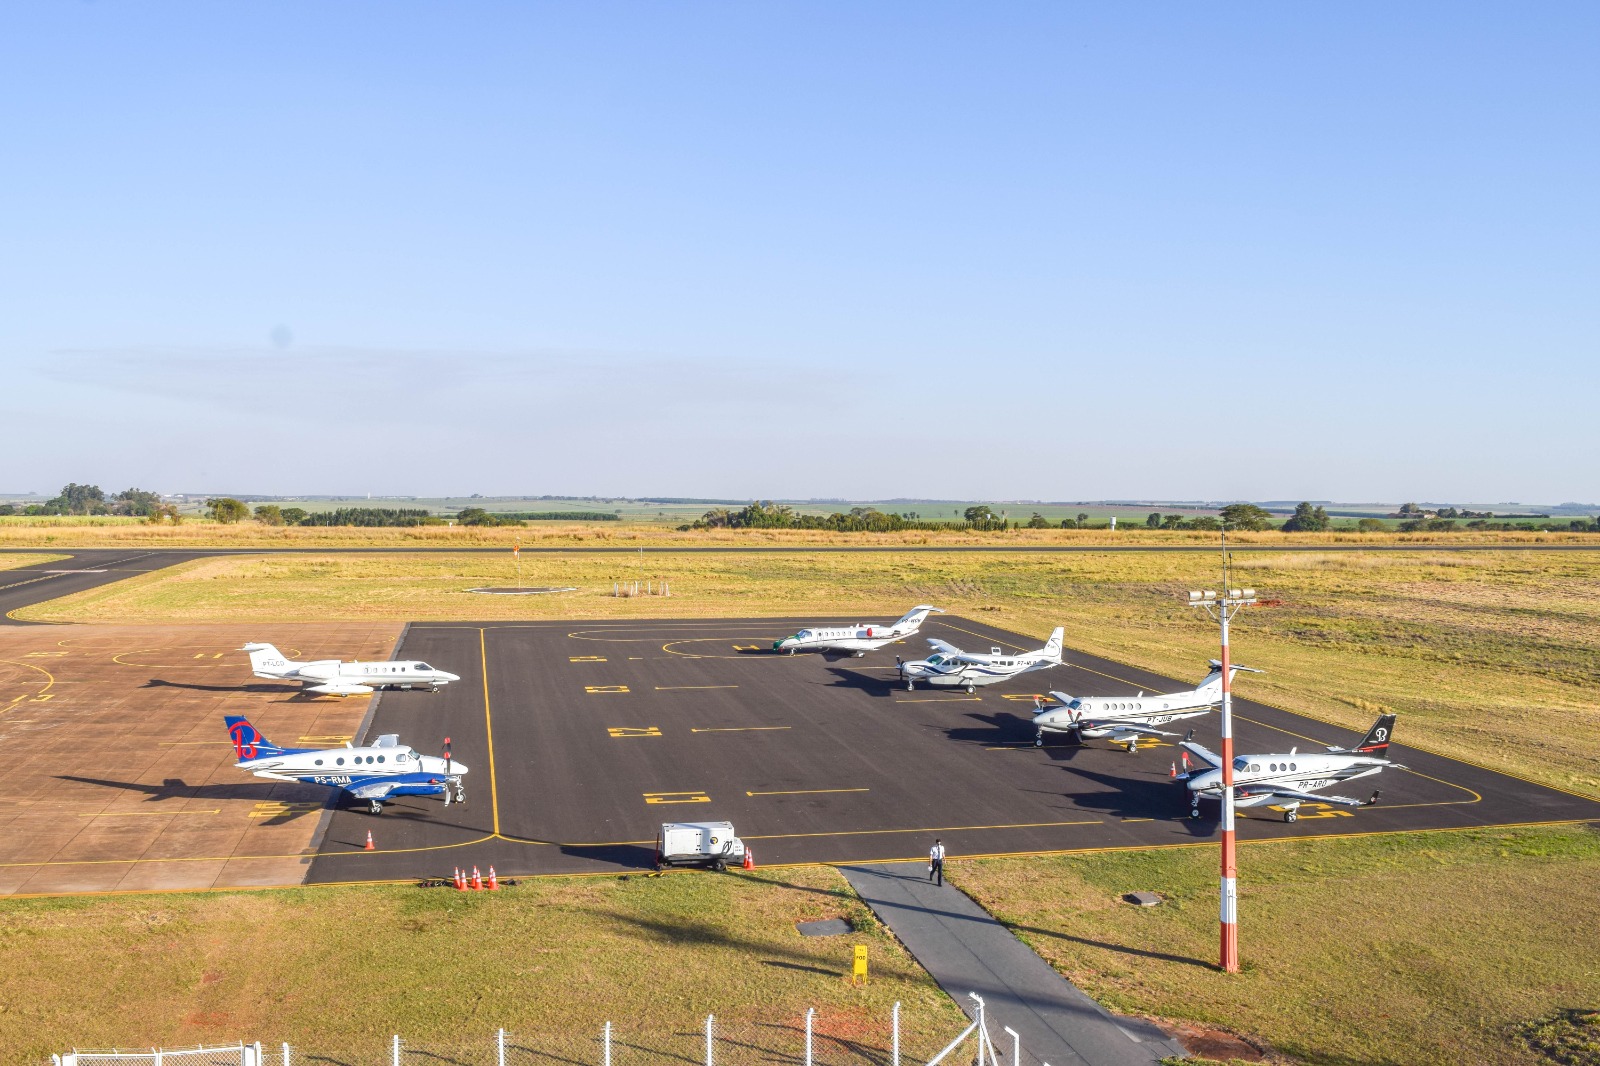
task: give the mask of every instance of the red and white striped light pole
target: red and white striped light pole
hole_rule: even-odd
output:
[[[1222,537],[1223,589],[1221,595],[1214,591],[1191,591],[1188,598],[1192,606],[1200,607],[1220,623],[1220,661],[1222,692],[1221,715],[1221,749],[1222,775],[1221,818],[1222,840],[1220,889],[1220,966],[1226,973],[1237,973],[1239,969],[1237,924],[1237,884],[1234,792],[1233,787],[1234,754],[1231,709],[1231,667],[1229,641],[1229,621],[1238,610],[1256,602],[1255,589],[1229,588],[1228,583],[1228,559],[1224,529]]]

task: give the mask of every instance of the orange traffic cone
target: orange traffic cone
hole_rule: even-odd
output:
[[[483,882],[479,868],[475,866],[473,872],[470,885],[473,891],[479,891],[483,889]]]
[[[375,849],[375,844],[370,829],[363,850],[371,851]]]
[[[753,853],[748,847],[745,849],[742,867],[745,870],[750,870],[754,868],[753,857]]]
[[[453,879],[453,885],[456,890],[466,890],[466,884],[464,871],[457,867],[454,872]]]
[[[1174,761],[1171,765],[1171,770],[1169,775],[1172,779],[1177,777],[1177,771],[1176,762]]]
[[[495,868],[491,865],[487,882],[487,888],[490,890],[499,890],[499,885]]]

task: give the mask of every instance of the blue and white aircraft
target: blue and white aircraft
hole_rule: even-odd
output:
[[[454,802],[466,802],[462,779],[469,767],[451,759],[449,738],[445,739],[443,757],[423,755],[399,743],[397,734],[383,734],[370,746],[323,749],[290,749],[272,744],[243,716],[224,717],[239,761],[235,767],[263,778],[328,786],[368,803],[370,814],[381,814],[384,803],[398,796],[443,795],[448,806],[454,792]]]
[[[1007,654],[998,647],[992,647],[989,654],[969,653],[934,637],[927,642],[937,650],[927,660],[897,661],[899,674],[908,689],[913,689],[916,682],[921,681],[932,687],[962,687],[970,694],[977,687],[996,683],[1026,673],[1061,665],[1064,627],[1055,627],[1045,647],[1032,651]]]

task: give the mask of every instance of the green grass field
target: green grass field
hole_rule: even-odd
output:
[[[6,901],[0,912],[0,1042],[7,1063],[46,1062],[49,1055],[78,1047],[178,1046],[243,1039],[296,1045],[298,1062],[385,1063],[389,1037],[398,1032],[411,1050],[452,1061],[492,1064],[492,1034],[503,1025],[517,1045],[573,1061],[598,1063],[597,1036],[607,1019],[618,1025],[619,1065],[695,1053],[706,1013],[716,1013],[723,1037],[798,1051],[804,1010],[818,1009],[817,1033],[887,1048],[889,1009],[901,1000],[908,1053],[932,1053],[966,1024],[957,1008],[870,915],[835,870],[809,868],[751,873],[545,879],[490,895],[405,887],[338,888]],[[858,931],[826,939],[801,939],[793,923],[823,917],[849,917]],[[847,978],[855,944],[868,946],[871,980],[853,989]]]
[[[1328,841],[1251,844],[1239,849],[1241,975],[1217,973],[1217,850],[1215,846],[1077,857],[954,863],[949,876],[1078,985],[1112,1009],[1213,1023],[1265,1040],[1275,1050],[1309,1066],[1533,1066],[1554,1062],[1530,1051],[1517,1027],[1560,1009],[1600,1007],[1600,972],[1593,949],[1593,931],[1600,928],[1600,833],[1593,827],[1554,827],[1500,832],[1453,832]],[[1119,902],[1124,892],[1158,890],[1167,902],[1149,910]],[[1571,1066],[1598,1061],[1591,1056],[1559,1060]]]

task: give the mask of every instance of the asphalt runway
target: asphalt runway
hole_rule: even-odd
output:
[[[940,836],[953,858],[1198,844],[1217,839],[1215,806],[1196,821],[1169,773],[1176,750],[1169,741],[1130,753],[1101,743],[1032,745],[1032,695],[1052,688],[1086,696],[1191,688],[1205,670],[1175,681],[1068,649],[1066,665],[967,693],[905,688],[894,680],[894,655],[922,657],[932,636],[972,650],[1034,648],[1044,643],[955,616],[926,622],[918,639],[857,658],[773,654],[772,641],[818,619],[704,620],[410,625],[398,657],[423,659],[463,678],[439,693],[389,693],[381,699],[363,735],[398,732],[403,742],[434,752],[448,734],[457,759],[469,765],[467,804],[446,806],[434,798],[403,798],[376,819],[360,809],[335,812],[306,879],[318,883],[448,876],[455,866],[495,867],[502,876],[648,869],[661,821],[731,820],[761,865],[916,860]],[[1241,812],[1241,840],[1492,826],[1600,818],[1600,802],[1408,747],[1403,712],[1391,753],[1406,766],[1354,784],[1346,795],[1382,788],[1381,804],[1357,810],[1306,805],[1292,826],[1268,807]],[[1235,723],[1241,753],[1356,742],[1360,735],[1238,697]],[[1193,720],[1197,739],[1216,748],[1217,714]],[[361,850],[370,829],[377,850]]]

